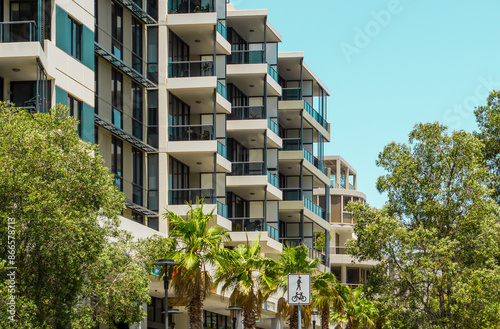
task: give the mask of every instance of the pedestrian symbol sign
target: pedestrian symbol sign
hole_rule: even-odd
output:
[[[311,284],[310,274],[297,274],[288,274],[288,305],[310,305],[310,282]]]

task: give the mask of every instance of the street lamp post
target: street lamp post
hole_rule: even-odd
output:
[[[165,267],[164,281],[165,295],[165,329],[169,329],[168,326],[168,295],[169,277],[167,272],[168,266],[173,266],[180,265],[171,259],[161,259],[154,263],[153,265]]]
[[[312,311],[311,314],[313,320],[312,321],[313,325],[313,329],[315,329],[316,323],[316,319],[318,315],[319,315],[321,314],[317,311]]]
[[[168,309],[168,314],[172,314],[172,322],[170,324],[170,329],[175,329],[175,325],[174,318],[173,319],[174,314],[180,314],[184,313],[182,312],[177,309],[170,309],[169,311]]]
[[[232,317],[233,323],[233,329],[236,329],[236,320],[237,320],[236,316],[236,312],[242,310],[242,308],[237,306],[229,306],[229,307],[225,309],[228,310],[233,311],[233,319]]]

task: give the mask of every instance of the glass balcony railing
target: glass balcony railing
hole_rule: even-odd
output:
[[[192,13],[211,12],[215,12],[214,0],[169,0],[169,14]]]
[[[169,78],[191,77],[214,76],[214,68],[213,61],[180,61],[176,62],[169,62]]]
[[[286,201],[297,201],[302,200],[302,196],[301,198],[302,193],[302,189],[300,188],[282,188],[283,196],[283,200]]]
[[[304,106],[306,111],[319,123],[326,129],[328,124],[326,120],[309,104],[305,101],[304,102]]]
[[[225,25],[219,20],[217,24],[217,32],[222,35],[226,40],[227,38],[227,29]]]
[[[227,159],[227,147],[224,145],[219,141],[218,140],[217,149],[217,153],[223,157]]]
[[[264,63],[264,51],[262,50],[232,50],[232,54],[228,57],[228,64],[251,64]]]
[[[303,195],[304,206],[311,211],[323,219],[325,219],[325,210],[319,206],[309,199],[304,196]]]
[[[256,162],[232,162],[232,172],[229,174],[235,176],[260,175],[264,175],[264,162],[260,161]]]
[[[275,122],[270,118],[268,118],[268,128],[272,131],[277,135],[279,135],[279,131],[278,124]]]
[[[335,188],[337,189],[339,188],[339,184],[334,180],[329,181],[331,182],[330,186],[331,188]]]
[[[233,106],[232,109],[232,113],[229,115],[228,119],[236,120],[257,119],[265,119],[264,106]]]
[[[217,87],[217,93],[224,97],[226,100],[227,98],[227,90],[226,86],[225,86],[219,81],[218,80]]]
[[[173,126],[169,127],[169,141],[183,141],[206,140],[214,140],[213,125],[183,125],[181,126]]]
[[[269,183],[277,188],[279,188],[279,181],[278,177],[274,174],[268,171],[267,170],[268,181]]]
[[[349,182],[349,190],[355,190],[355,187],[351,184]]]
[[[316,157],[310,153],[310,152],[305,149],[304,150],[304,156],[307,161],[311,163],[323,173],[326,174],[326,168],[325,164]]]
[[[262,217],[258,218],[242,217],[238,217],[236,218],[231,218],[232,224],[232,231],[239,232],[268,232],[269,237],[279,242],[279,232],[276,228],[269,225],[265,223],[265,219]]]
[[[203,199],[206,204],[214,204],[215,202],[214,193],[214,189],[190,188],[183,189],[169,189],[169,204],[174,205],[183,205],[187,202],[191,203],[195,203],[199,199]]]
[[[278,81],[278,74],[275,68],[274,68],[270,65],[268,63],[268,73],[277,83]]]
[[[301,139],[299,138],[283,138],[283,150],[290,151],[302,150],[301,149]]]
[[[301,88],[282,88],[282,93],[281,100],[301,100]]]
[[[21,42],[29,42],[38,41],[37,25],[35,21],[14,21],[10,22],[0,22],[0,43]]]
[[[228,206],[218,201],[217,202],[217,214],[225,218],[229,217],[228,216]]]

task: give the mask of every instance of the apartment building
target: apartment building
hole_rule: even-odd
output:
[[[322,189],[315,190],[315,197],[318,204],[323,205],[329,199],[330,207],[330,231],[331,241],[329,250],[330,258],[330,270],[337,278],[340,282],[353,288],[363,284],[369,274],[370,268],[377,264],[373,261],[355,262],[354,258],[346,253],[346,249],[345,245],[347,241],[355,238],[353,228],[357,221],[352,217],[352,213],[346,210],[347,203],[359,201],[366,204],[366,195],[357,189],[357,172],[348,162],[338,155],[331,156],[329,155],[324,157],[325,164],[331,171],[331,182],[329,191]],[[329,195],[329,198],[324,197]]]
[[[67,105],[71,115],[79,119],[78,132],[84,141],[98,144],[106,165],[115,178],[115,186],[125,193],[127,207],[122,216],[122,226],[140,239],[155,234],[168,235],[168,224],[161,214],[167,209],[182,216],[186,215],[187,203],[203,197],[207,210],[215,209],[211,225],[217,225],[229,232],[235,245],[260,236],[262,251],[269,257],[276,257],[286,243],[292,245],[302,243],[309,247],[311,257],[320,258],[323,270],[329,270],[332,260],[328,248],[331,228],[330,166],[325,165],[324,146],[330,139],[330,125],[327,121],[327,101],[330,91],[306,64],[302,52],[278,53],[282,37],[268,20],[267,10],[239,10],[225,0],[81,0],[1,0],[0,5],[0,96],[18,106],[42,112],[59,103]],[[133,328],[163,328],[164,292],[162,283],[152,277],[151,287],[152,305],[143,305],[148,318]],[[205,302],[204,319],[208,328],[228,328],[230,323],[227,301],[215,296]],[[262,328],[282,328],[276,316],[276,299],[270,298],[257,325]],[[187,328],[187,314],[174,315],[178,328]],[[315,245],[319,233],[327,237],[326,247],[321,250]],[[321,200],[313,194],[320,189],[326,192]]]

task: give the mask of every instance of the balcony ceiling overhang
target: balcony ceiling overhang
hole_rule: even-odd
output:
[[[300,81],[301,66],[300,64],[304,57],[304,52],[279,52],[278,55],[278,63],[279,75],[286,80],[296,80]],[[314,94],[318,96],[319,90],[318,84],[324,89],[329,96],[330,92],[326,86],[316,75],[309,67],[304,61],[303,66],[303,80],[314,80]]]
[[[227,24],[235,30],[249,43],[257,43],[264,42],[264,28],[266,28],[266,41],[269,43],[282,42],[282,37],[272,25],[268,21],[266,25],[264,25],[265,19],[267,16],[267,10],[227,10]]]

